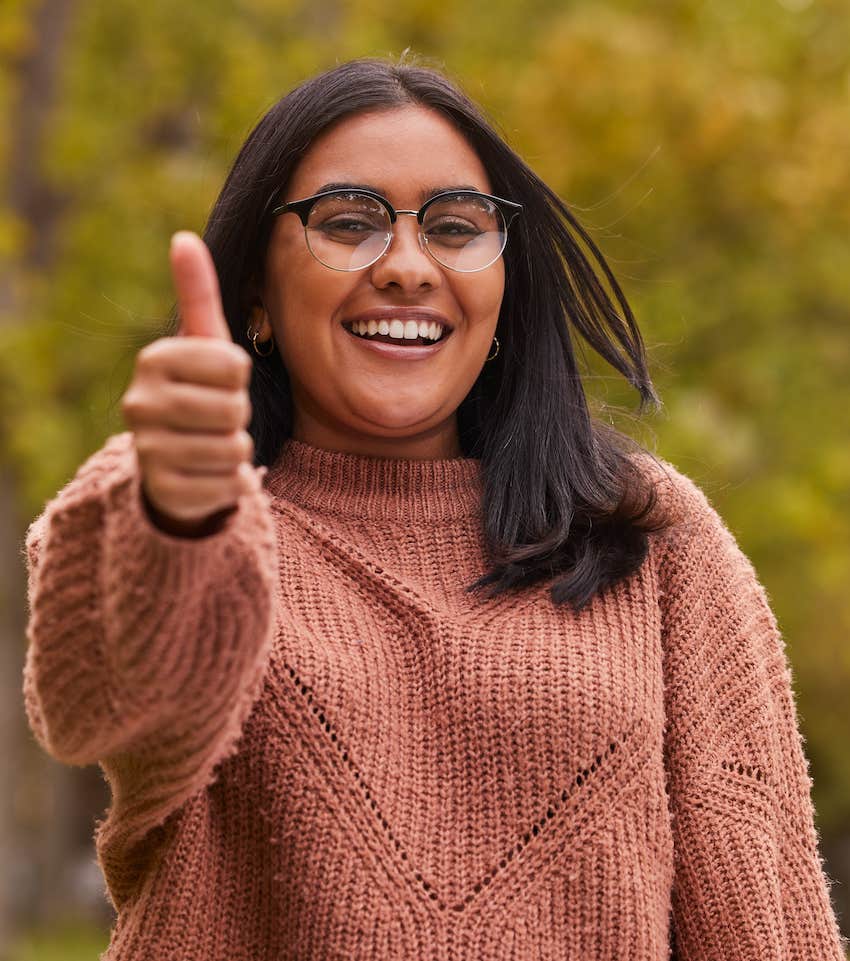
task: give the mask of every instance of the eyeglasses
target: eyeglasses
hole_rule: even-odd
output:
[[[333,270],[354,271],[368,268],[384,255],[392,242],[394,225],[399,215],[415,215],[419,224],[419,245],[441,265],[455,271],[474,272],[488,267],[500,257],[506,246],[508,227],[523,208],[519,204],[473,190],[446,191],[433,196],[418,210],[395,210],[386,198],[372,191],[334,188],[301,200],[280,205],[272,209],[273,216],[290,212],[298,215],[304,227],[308,249],[319,262]]]

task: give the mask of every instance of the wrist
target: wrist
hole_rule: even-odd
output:
[[[214,534],[221,530],[229,517],[237,510],[237,505],[225,508],[201,519],[188,521],[172,517],[160,511],[149,499],[143,487],[140,487],[141,497],[145,513],[156,528],[163,532],[176,537],[191,538],[199,538]]]

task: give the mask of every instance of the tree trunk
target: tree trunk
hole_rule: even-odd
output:
[[[35,878],[18,825],[18,812],[24,801],[24,786],[19,777],[24,761],[27,730],[22,714],[21,691],[21,673],[23,665],[23,648],[25,579],[18,549],[20,528],[16,510],[15,486],[9,468],[0,468],[0,557],[0,783],[8,786],[0,794],[0,856],[3,866],[0,876],[0,957],[13,932],[15,919],[25,910],[27,897],[34,894]]]
[[[89,780],[92,774],[63,768],[38,752],[26,723],[21,694],[22,669],[25,655],[26,587],[22,549],[27,520],[20,516],[17,477],[13,463],[0,463],[0,708],[0,783],[12,786],[0,793],[0,856],[4,865],[0,875],[0,957],[21,923],[43,917],[46,907],[67,901],[70,891],[61,884],[63,872],[51,869],[73,849],[66,812],[72,809],[67,797],[82,776]],[[48,273],[52,265],[60,206],[42,176],[43,135],[57,96],[66,36],[74,9],[74,0],[43,0],[32,12],[32,44],[13,66],[9,78],[15,98],[3,132],[7,143],[5,208],[23,225],[26,244],[19,254],[0,269],[0,324],[19,323],[27,314],[27,282],[34,275]],[[46,851],[52,852],[45,863],[43,838],[51,839]],[[0,435],[0,451],[9,449],[8,439]]]

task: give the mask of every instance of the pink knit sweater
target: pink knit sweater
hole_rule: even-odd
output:
[[[533,961],[663,961],[674,932],[680,961],[840,961],[842,944],[828,898],[784,646],[753,568],[701,491],[668,464],[646,461],[677,524],[652,538],[650,554],[639,573],[577,614],[552,605],[544,584],[490,602],[463,591],[486,567],[480,520],[480,465],[476,460],[381,460],[288,442],[263,491],[244,497],[221,531],[201,539],[175,538],[153,527],[142,506],[132,436],[122,432],[89,459],[32,525],[27,538],[30,613],[24,687],[29,722],[41,747],[65,764],[100,764],[112,787],[113,803],[95,833],[97,852],[118,917],[105,958],[111,961]]]

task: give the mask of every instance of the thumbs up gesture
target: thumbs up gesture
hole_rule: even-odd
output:
[[[172,237],[170,261],[180,315],[178,336],[157,339],[138,352],[132,380],[121,401],[122,414],[134,437],[146,510],[155,524],[167,532],[182,536],[198,536],[215,531],[234,508],[239,495],[260,489],[260,473],[252,465],[254,446],[247,428],[252,416],[248,390],[252,365],[248,352],[233,342],[223,313],[217,277],[209,251],[200,236],[183,230]]]

